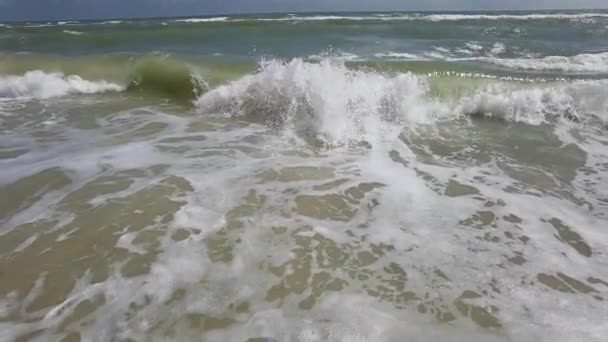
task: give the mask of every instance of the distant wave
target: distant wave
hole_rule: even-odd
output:
[[[293,14],[275,17],[253,16],[249,17],[245,16],[224,16],[200,18],[196,17],[179,19],[172,19],[173,22],[196,23],[241,22],[311,22],[334,21],[419,21],[439,22],[446,21],[503,20],[517,20],[521,21],[534,20],[570,20],[589,21],[593,22],[595,19],[608,18],[608,13],[597,13],[590,12],[586,13],[551,13],[517,14],[512,13],[496,14],[427,14],[417,13],[365,14],[360,15],[336,14],[319,15]],[[126,22],[122,20],[109,20],[85,23],[78,21],[64,21],[41,23],[31,23],[24,25],[27,27],[44,27],[60,25],[122,24]],[[11,27],[5,24],[0,24],[0,27]]]
[[[340,51],[342,52],[340,52],[324,53],[312,55],[308,57],[309,60],[316,61],[321,61],[325,59],[331,59],[345,61],[360,61],[365,60],[357,54]]]
[[[223,22],[228,20],[230,18],[226,17],[213,17],[211,18],[195,18],[183,19],[179,19],[173,20],[177,22],[196,23],[219,22]]]
[[[608,18],[608,13],[548,13],[526,14],[421,14],[382,14],[360,15],[289,15],[281,17],[224,17],[202,18],[178,19],[174,21],[194,23],[255,21],[259,22],[310,21],[430,21],[434,22],[445,21],[486,20],[573,20],[603,18]]]
[[[380,52],[382,53],[378,53],[374,54],[374,57],[381,59],[392,60],[428,60],[429,58],[421,55],[411,54],[412,53],[398,52]]]
[[[85,33],[78,31],[64,30],[63,32],[70,35],[82,35]]]
[[[544,71],[558,71],[578,73],[583,73],[608,72],[608,52],[604,53],[592,54],[583,54],[572,56],[550,56],[539,58],[506,59],[492,58],[480,58],[480,60],[486,62],[503,66],[510,68],[517,69]]]
[[[377,20],[382,18],[371,16],[348,16],[326,15],[320,16],[291,16],[276,18],[245,18],[235,19],[235,21],[270,21],[268,22],[277,21],[327,21],[350,20],[354,21],[369,20]]]
[[[547,14],[538,13],[540,14],[498,14],[494,15],[484,14],[443,14],[423,15],[412,18],[412,19],[433,21],[451,21],[474,20],[535,20],[558,19],[577,19],[600,18],[608,18],[608,13],[589,13],[567,14],[563,13]]]
[[[39,70],[26,72],[23,76],[0,76],[0,98],[9,99],[45,99],[64,96],[66,95],[89,94],[120,91],[124,90],[124,87],[107,81],[89,81],[75,75],[68,76],[58,73],[49,73]]]
[[[56,25],[53,23],[49,23],[33,24],[29,24],[29,23],[25,25],[22,27],[32,28],[36,28],[51,27]]]
[[[432,60],[451,61],[455,62],[460,61],[478,61],[513,69],[541,71],[549,71],[571,73],[608,73],[608,52],[593,54],[583,54],[572,56],[550,56],[535,58],[528,57],[524,58],[499,58],[495,56],[505,53],[506,47],[501,43],[496,43],[490,47],[483,47],[471,42],[466,44],[468,49],[457,49],[454,51],[439,47],[435,50],[416,54],[401,52],[382,52],[374,54],[375,58],[386,60],[397,60],[428,61]],[[453,52],[458,52],[459,56]],[[479,54],[485,54],[480,57]]]
[[[590,13],[568,14],[542,14],[498,14],[494,15],[484,14],[395,14],[390,15],[382,14],[359,16],[334,15],[302,16],[291,16],[275,18],[244,18],[234,19],[234,21],[245,21],[249,20],[256,21],[333,21],[344,20],[361,21],[365,20],[388,21],[451,21],[474,20],[535,20],[558,19],[578,19],[601,18],[608,18],[608,13]]]

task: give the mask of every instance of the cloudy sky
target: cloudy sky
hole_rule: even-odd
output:
[[[144,17],[224,14],[233,13],[285,12],[304,11],[354,11],[365,10],[369,11],[396,10],[501,10],[508,9],[513,10],[573,8],[608,8],[608,0],[0,0],[0,21],[23,20],[55,20],[64,19]]]

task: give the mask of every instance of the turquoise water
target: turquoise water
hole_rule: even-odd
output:
[[[259,16],[238,16],[198,18],[104,21],[72,21],[57,23],[28,23],[10,24],[2,30],[3,51],[74,55],[87,55],[132,52],[138,53],[163,52],[197,57],[218,55],[237,60],[256,58],[263,56],[281,58],[298,58],[342,53],[347,59],[389,59],[393,58],[412,59],[444,59],[485,57],[514,58],[553,56],[570,56],[605,52],[608,47],[605,38],[608,12],[580,12],[533,13],[422,13],[336,13]]]
[[[0,24],[0,340],[145,341],[604,341],[608,335],[608,134],[608,11],[560,12],[424,13],[321,13]]]

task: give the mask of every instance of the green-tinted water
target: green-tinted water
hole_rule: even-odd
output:
[[[608,142],[607,19],[606,12],[555,12],[547,13],[395,13],[283,15],[106,22],[10,23],[0,29],[0,340],[133,341],[604,341],[608,333],[608,243]]]

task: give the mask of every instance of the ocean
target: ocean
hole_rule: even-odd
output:
[[[608,11],[554,11],[550,12],[417,13],[312,13],[90,21],[6,23],[0,25],[0,341],[606,341],[608,334]]]

